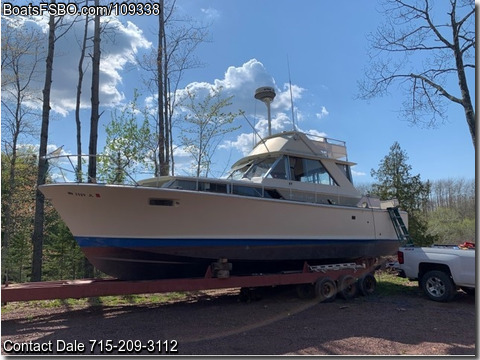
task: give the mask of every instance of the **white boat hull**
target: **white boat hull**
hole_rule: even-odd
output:
[[[51,184],[40,187],[46,198],[51,200],[89,260],[100,270],[115,277],[129,279],[203,276],[207,266],[220,258],[227,258],[233,265],[232,273],[263,272],[289,270],[306,261],[313,264],[394,254],[400,244],[387,210],[294,202],[285,200],[257,198],[234,195],[161,188],[88,184]],[[406,213],[401,213],[406,224]]]

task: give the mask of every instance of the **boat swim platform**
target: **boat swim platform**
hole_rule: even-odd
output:
[[[1,285],[1,304],[18,301],[48,300],[74,298],[84,298],[105,296],[192,291],[228,288],[252,288],[256,287],[307,284],[314,284],[318,279],[328,275],[335,280],[343,275],[355,273],[359,277],[374,270],[369,266],[354,264],[345,264],[327,265],[323,267],[311,267],[305,263],[303,271],[269,274],[259,274],[242,276],[214,277],[209,267],[204,278],[187,278],[144,280],[94,279],[67,280],[55,281],[35,282]]]

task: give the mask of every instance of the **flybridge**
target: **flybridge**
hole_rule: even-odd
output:
[[[269,152],[280,152],[310,156],[329,158],[339,160],[348,161],[347,154],[346,145],[344,141],[329,138],[312,134],[307,134],[296,131],[289,131],[270,136],[257,143],[257,144],[250,154],[250,156],[265,152],[266,149]]]

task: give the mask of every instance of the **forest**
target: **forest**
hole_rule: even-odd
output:
[[[150,101],[140,104],[139,93],[135,88],[132,98],[109,108],[100,104],[102,85],[100,74],[106,62],[105,47],[121,41],[128,29],[114,17],[107,18],[100,14],[69,16],[46,15],[41,19],[42,29],[32,25],[40,19],[30,16],[2,17],[2,63],[2,132],[1,169],[2,283],[80,278],[102,275],[86,261],[70,232],[55,210],[38,189],[40,185],[65,178],[65,165],[71,165],[68,181],[87,182],[124,183],[132,181],[130,175],[146,171],[156,176],[174,175],[180,166],[176,162],[179,150],[191,157],[188,171],[195,176],[211,176],[213,157],[225,135],[238,129],[233,120],[244,115],[244,110],[230,111],[233,96],[224,93],[222,86],[205,90],[203,94],[191,88],[181,91],[181,81],[187,71],[201,67],[202,62],[194,55],[198,45],[209,40],[208,25],[187,17],[178,17],[175,1],[160,0],[160,14],[155,19],[156,44],[140,58],[131,57],[127,60],[141,70],[143,95]],[[384,74],[379,79],[375,66],[360,85],[363,98],[367,99],[387,91],[388,86],[397,80],[412,86],[413,109],[405,110],[415,123],[421,120],[421,113],[433,114],[432,124],[445,116],[445,100],[461,105],[475,146],[475,115],[464,71],[475,67],[470,61],[476,39],[468,27],[474,17],[473,3],[451,1],[452,13],[450,27],[455,30],[451,41],[442,36],[432,23],[409,32],[400,39],[387,38],[402,33],[393,31],[372,40],[371,47],[380,51],[412,51],[416,49],[439,51],[442,57],[432,70],[421,73]],[[387,198],[392,196],[398,198],[401,206],[410,213],[412,234],[417,245],[452,244],[475,240],[475,180],[455,177],[432,181],[422,181],[419,175],[411,174],[406,154],[397,142],[372,175],[377,182],[359,186],[361,193]],[[64,155],[62,148],[52,148],[49,142],[50,126],[55,114],[67,110],[75,114],[75,132],[69,135],[76,140],[77,155],[55,161],[55,155]],[[62,90],[74,94],[63,109],[52,110],[53,102],[63,95],[51,87],[56,76],[71,78],[70,87]],[[384,1],[399,12],[397,19],[405,18],[429,20],[428,8],[408,7],[406,14],[402,1]],[[79,57],[74,59],[59,50],[58,43],[74,30]],[[457,75],[460,97],[455,97],[436,80],[447,74]],[[68,58],[72,62],[69,74],[56,74],[56,64]],[[439,46],[417,43],[439,35]],[[100,5],[100,0],[77,1],[78,5]],[[105,136],[105,147],[99,148],[99,133]],[[141,38],[133,42],[135,47],[146,46]],[[401,160],[392,168],[389,159],[397,157]],[[454,10],[464,10],[462,18],[456,19]],[[399,168],[404,171],[401,181],[396,181]],[[99,126],[101,120],[108,119],[104,128]],[[113,89],[108,96],[120,96]]]

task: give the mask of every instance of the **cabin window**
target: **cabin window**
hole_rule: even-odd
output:
[[[282,199],[282,196],[274,189],[264,189],[256,187],[237,185],[233,185],[232,188],[232,194],[254,197],[259,197],[277,199]]]
[[[243,178],[245,174],[252,164],[252,161],[250,161],[245,164],[240,166],[240,167],[235,168],[228,177],[229,178],[233,180],[239,180]]]
[[[195,190],[197,189],[197,185],[195,181],[183,180],[179,180],[177,179],[168,186],[169,188],[187,190]]]
[[[290,173],[290,178],[295,181],[327,185],[337,185],[333,178],[330,175],[323,165],[319,160],[307,159],[295,157],[289,157]]]
[[[261,188],[252,187],[244,186],[233,186],[232,189],[232,193],[234,194],[246,196],[257,197],[263,197],[262,190]]]
[[[271,171],[269,172],[268,177],[274,178],[277,179],[281,179],[286,180],[287,178],[285,157],[281,157],[273,167]]]
[[[263,177],[271,167],[275,161],[277,159],[273,158],[266,158],[257,162],[253,165],[251,167],[243,177],[246,178],[251,179],[254,177]]]
[[[207,182],[201,182],[200,181],[198,190],[201,191],[211,192],[220,193],[227,193],[227,185],[223,183],[217,183],[211,182],[213,183]]]
[[[348,179],[349,181],[353,183],[352,178],[350,166],[346,164],[343,164],[337,163],[337,165],[342,172]]]

